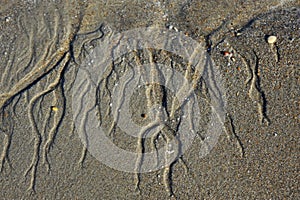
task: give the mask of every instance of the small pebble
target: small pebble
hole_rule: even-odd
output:
[[[270,36],[267,38],[267,42],[270,44],[272,44],[276,42],[277,38],[276,36]]]
[[[9,16],[7,17],[5,17],[5,22],[7,22],[7,23],[11,21],[12,18]]]
[[[58,111],[58,107],[54,106],[51,107],[52,111],[54,111],[54,112]]]

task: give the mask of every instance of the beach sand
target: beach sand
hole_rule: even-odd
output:
[[[300,105],[300,6],[298,1],[259,0],[254,2],[230,1],[124,1],[120,2],[102,1],[33,1],[0,1],[0,68],[1,72],[0,97],[0,143],[1,148],[0,199],[299,199]],[[143,159],[126,160],[126,156],[113,161],[107,158],[114,167],[109,166],[84,146],[94,143],[85,133],[82,125],[89,107],[95,105],[97,119],[112,144],[132,153],[153,151],[152,142],[159,148],[167,145],[169,140],[174,139],[180,143],[183,136],[177,137],[177,131],[181,121],[197,119],[196,136],[183,154],[179,147],[173,149],[180,158],[169,163],[161,169],[139,174],[132,172],[131,166],[143,169]],[[195,42],[200,45],[210,63],[207,68],[207,77],[197,71],[197,67],[189,67],[190,63],[174,53],[152,47],[145,50],[127,50],[122,57],[112,57],[106,50],[106,41],[116,34],[136,29],[134,38],[145,37],[141,31],[143,27],[155,27]],[[172,107],[174,98],[174,106],[181,102],[170,88],[157,85],[130,85],[129,79],[122,78],[130,71],[138,73],[139,65],[161,63],[173,70],[173,77],[186,74],[189,88],[194,86],[197,105],[200,115],[193,110],[185,115]],[[128,100],[129,114],[120,118],[129,119],[141,127],[147,127],[151,120],[149,109],[156,104],[164,107],[167,114],[174,112],[174,117],[166,119],[166,126],[157,138],[142,140],[132,136],[113,123],[115,114],[110,108],[114,102],[113,97],[119,105]],[[82,77],[78,75],[86,72],[80,68],[93,60],[88,57],[96,47],[102,54],[100,60],[108,57],[113,60],[102,74],[104,78],[93,83],[99,85],[96,96],[84,96],[93,90],[84,84],[93,84],[90,80],[98,71]],[[116,88],[121,90],[126,87],[133,90],[132,97],[124,100],[125,93],[113,96]],[[110,153],[111,149],[100,145],[92,151],[102,153]],[[212,113],[211,105],[215,110],[220,105],[218,122]],[[154,70],[146,74],[155,79],[161,70]],[[276,36],[276,43],[268,44],[268,36]],[[87,125],[91,127],[97,126],[87,117]],[[187,43],[187,49],[193,47]]]

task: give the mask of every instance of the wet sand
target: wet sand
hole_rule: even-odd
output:
[[[300,197],[299,187],[300,73],[299,57],[300,23],[300,10],[298,1],[279,1],[273,0],[252,2],[226,1],[205,2],[201,1],[173,2],[154,2],[138,1],[134,2],[92,1],[84,3],[66,2],[2,1],[0,9],[0,68],[1,72],[0,115],[1,172],[0,177],[1,199],[207,199],[296,199]],[[225,103],[224,122],[216,143],[206,156],[201,156],[206,139],[212,137],[208,131],[210,126],[209,118],[213,97],[209,92],[209,84],[196,76],[197,68],[189,68],[189,63],[177,56],[160,49],[130,52],[120,59],[116,59],[105,75],[105,79],[99,85],[97,100],[99,123],[108,131],[107,136],[119,147],[134,153],[151,151],[153,140],[157,148],[164,146],[169,139],[176,138],[176,120],[167,122],[168,127],[161,132],[161,136],[150,141],[143,141],[126,134],[118,127],[114,126],[111,108],[113,90],[118,82],[123,87],[121,79],[132,67],[147,63],[163,63],[182,74],[189,71],[186,76],[191,83],[195,83],[195,89],[201,116],[196,138],[180,158],[166,165],[163,169],[141,174],[119,171],[102,163],[85,148],[81,127],[74,118],[88,110],[74,111],[74,91],[78,85],[75,80],[81,64],[85,61],[93,48],[105,46],[105,39],[110,38],[111,34],[149,26],[156,27],[184,35],[202,44],[213,63],[214,70],[219,72],[222,80],[222,89],[216,88],[224,93],[223,99]],[[129,103],[130,116],[137,125],[145,126],[151,121],[147,110],[157,102],[165,107],[167,113],[174,113],[174,120],[183,116],[172,107],[173,94],[165,88],[154,85],[150,87],[137,87]],[[138,159],[126,161],[137,168],[142,168]],[[274,44],[269,44],[266,38],[273,34],[278,38]],[[88,87],[77,87],[80,95],[90,91]],[[156,78],[155,70],[151,76]]]

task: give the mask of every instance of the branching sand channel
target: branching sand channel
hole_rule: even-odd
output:
[[[204,154],[210,151],[212,147],[206,141],[212,132],[207,132],[209,126],[217,125],[211,122],[212,114],[214,109],[220,109],[217,104],[223,106],[221,88],[217,87],[214,69],[209,67],[203,70],[198,66],[212,66],[208,63],[203,63],[199,65],[193,65],[179,56],[164,50],[152,48],[146,48],[142,50],[131,51],[121,57],[115,58],[106,69],[102,78],[99,82],[93,83],[96,87],[94,98],[94,104],[87,110],[78,109],[72,114],[86,113],[86,117],[80,118],[79,133],[85,134],[85,126],[91,114],[97,115],[97,121],[112,142],[120,148],[138,155],[132,160],[135,179],[135,187],[139,192],[142,187],[141,180],[146,161],[144,154],[148,152],[156,152],[156,158],[153,163],[157,165],[164,163],[161,169],[163,174],[161,181],[169,195],[173,195],[172,174],[175,164],[180,163],[188,171],[181,148],[183,141],[182,135],[177,134],[184,120],[188,121],[187,130],[193,130],[207,150]],[[34,192],[36,185],[37,169],[42,163],[47,171],[51,171],[51,161],[49,153],[65,114],[66,101],[64,79],[65,71],[72,67],[78,70],[78,64],[89,55],[89,51],[97,46],[101,46],[104,37],[109,37],[109,33],[104,31],[105,27],[100,26],[92,32],[78,34],[83,14],[71,9],[74,5],[66,5],[66,10],[62,11],[54,8],[55,12],[49,13],[20,14],[16,21],[16,30],[20,31],[20,35],[3,36],[3,40],[9,40],[10,46],[5,50],[4,57],[0,61],[4,67],[1,76],[1,83],[0,106],[0,130],[3,139],[2,150],[0,157],[0,172],[6,171],[6,166],[12,170],[13,164],[9,158],[9,153],[15,126],[13,119],[17,114],[18,103],[24,101],[28,104],[25,109],[29,122],[29,130],[33,147],[30,163],[25,170],[24,175],[29,182],[28,191]],[[248,71],[248,78],[245,83],[249,88],[248,95],[257,105],[261,122],[269,122],[266,112],[266,100],[262,91],[258,68],[262,59],[256,51],[245,51],[235,47],[237,53]],[[118,125],[125,101],[126,89],[134,78],[134,73],[141,73],[141,82],[149,84],[137,84],[133,85],[128,107],[130,112],[126,117],[141,128],[136,136],[131,135]],[[176,71],[184,77],[186,81],[178,84],[178,90],[185,90],[186,82],[191,86],[187,91],[191,90],[196,96],[188,95],[183,105],[174,92],[164,85],[172,81],[176,74],[172,70]],[[242,157],[245,153],[241,141],[235,132],[234,123],[232,116],[227,114],[227,121],[231,128],[228,131],[223,127],[230,140],[235,137]],[[85,160],[89,144],[88,135],[84,135],[82,154],[78,162],[82,166]],[[78,95],[83,97],[92,89],[85,84],[91,80],[87,78],[75,90],[79,91]],[[193,120],[195,116],[192,108],[197,103],[199,108],[199,128],[195,130]],[[159,63],[172,69],[169,76],[165,76],[160,67]],[[117,86],[117,101],[112,100]],[[216,115],[217,121],[223,122],[222,116]],[[146,64],[150,67],[150,71],[145,70],[142,66]],[[183,106],[187,106],[187,112],[181,112]],[[133,77],[124,80],[129,73]],[[196,56],[189,51],[188,56]],[[163,148],[164,156],[159,152]],[[97,112],[92,112],[95,107]],[[63,12],[69,12],[65,16]]]
[[[184,139],[177,133],[184,120],[188,122],[187,128],[198,136],[205,147],[207,125],[210,121],[211,109],[220,98],[220,93],[217,88],[213,93],[214,97],[210,96],[207,84],[214,88],[214,83],[207,83],[201,75],[203,66],[207,65],[205,57],[198,59],[206,62],[200,62],[195,66],[180,57],[169,52],[150,48],[131,52],[113,61],[107,69],[103,78],[97,85],[95,104],[98,110],[97,115],[99,123],[113,142],[122,148],[139,154],[134,160],[135,182],[136,190],[140,191],[141,172],[145,164],[144,152],[155,151],[157,159],[157,166],[164,162],[162,181],[168,194],[173,196],[172,179],[172,169],[175,163],[180,162],[188,174],[188,168],[183,160],[182,153],[182,143]],[[23,53],[25,66],[17,68],[21,78],[10,88],[6,89],[6,93],[1,93],[1,130],[4,134],[3,147],[0,163],[1,172],[6,162],[10,166],[8,154],[13,132],[13,123],[8,119],[16,113],[15,108],[21,97],[28,103],[27,113],[31,128],[33,151],[31,162],[24,173],[24,177],[30,177],[28,191],[35,194],[37,172],[40,162],[45,166],[47,171],[51,170],[49,153],[64,116],[66,100],[64,92],[64,73],[70,67],[77,67],[77,62],[89,55],[88,49],[101,44],[101,40],[104,35],[103,26],[88,34],[76,35],[77,30],[75,24],[80,24],[80,19],[68,25],[59,25],[68,28],[62,37],[58,28],[60,20],[59,14],[52,19],[55,28],[51,31],[49,44],[45,46],[46,50],[39,56],[35,51],[37,43],[33,37],[36,29],[41,29],[45,24],[41,23],[40,27],[32,27],[31,32],[24,28],[26,40],[29,44],[29,50]],[[116,123],[116,119],[119,115],[119,109],[112,109],[112,98],[114,86],[120,84],[121,92],[115,107],[120,108],[124,102],[124,90],[130,79],[119,84],[119,80],[132,69],[137,69],[143,81],[150,83],[145,85],[135,85],[134,92],[131,97],[129,105],[131,113],[129,117],[135,124],[145,127],[139,131],[137,138],[126,135]],[[181,74],[185,81],[178,83],[178,90],[186,94],[182,105],[175,93],[163,85],[169,82],[176,76],[172,71],[167,78],[162,73],[157,63],[162,63]],[[87,113],[85,117],[80,119],[80,132],[85,133],[85,125],[91,110],[79,110],[74,113],[75,117],[80,112]],[[82,166],[87,153],[88,139],[86,134],[81,158],[78,163]],[[14,66],[12,61],[8,60],[4,75],[2,76],[3,82],[8,78],[8,74]],[[85,93],[91,89],[83,82],[79,95],[84,97]],[[163,121],[164,127],[160,130],[150,132],[154,128],[159,126]],[[148,64],[151,68],[149,73],[140,65]],[[182,113],[181,106],[187,106],[187,113]],[[194,112],[193,107],[198,104],[200,112]],[[206,69],[206,77],[212,74],[211,69]],[[163,149],[165,161],[161,159],[161,152],[159,149]],[[23,27],[24,20],[19,20],[19,26]],[[192,120],[199,118],[198,125]],[[193,53],[189,56],[194,57],[199,54]],[[211,145],[205,148],[210,152]],[[46,97],[51,101],[45,101]],[[200,125],[199,129],[194,127]],[[162,84],[153,84],[157,82]]]
[[[159,84],[137,85],[131,89],[136,90],[131,97],[129,105],[131,113],[130,118],[138,125],[143,127],[138,134],[137,138],[128,136],[117,124],[113,116],[118,116],[124,101],[123,97],[125,90],[131,79],[127,79],[123,83],[118,82],[127,71],[133,71],[133,67],[141,66],[147,63],[152,65],[150,78],[154,79],[161,75],[157,65],[158,61],[164,62],[183,72],[187,70],[186,76],[191,82],[195,72],[192,68],[185,63],[175,63],[179,58],[173,57],[166,52],[147,49],[143,51],[135,51],[114,62],[106,73],[107,76],[101,80],[97,92],[97,99],[99,122],[112,141],[122,148],[139,153],[135,163],[135,184],[138,191],[140,190],[140,180],[141,176],[140,172],[143,165],[143,156],[146,152],[155,150],[157,153],[157,159],[159,159],[158,152],[158,148],[165,146],[166,150],[166,154],[171,152],[182,162],[180,146],[181,141],[177,132],[183,117],[189,118],[192,124],[192,110],[184,116],[179,107],[179,103],[175,95],[167,88]],[[178,160],[176,159],[163,168],[163,182],[165,186],[166,192],[172,195],[173,193],[171,185],[171,176],[172,168]],[[116,109],[112,109],[112,95],[107,95],[113,93],[113,89],[117,84],[121,84],[121,93],[117,102]],[[164,128],[151,134],[151,137],[145,138],[146,135],[158,125],[160,120],[165,120],[165,124]],[[208,104],[201,98],[199,98],[204,114],[208,115]],[[162,112],[150,113],[153,106],[159,109],[164,108],[166,116],[161,116]],[[175,139],[177,146],[168,146],[169,142]],[[140,70],[141,74],[148,72],[141,67]],[[195,82],[197,81],[196,87],[200,82],[200,78],[196,78]],[[187,166],[182,161],[183,165],[187,170]],[[131,143],[131,148],[126,145]],[[156,160],[157,164],[162,161]],[[204,121],[208,119],[202,119],[205,127]],[[146,75],[144,78],[148,78]]]
[[[65,98],[63,90],[63,80],[64,73],[71,59],[70,45],[79,29],[83,14],[79,4],[72,3],[72,7],[69,2],[64,5],[64,9],[57,9],[63,5],[49,4],[48,9],[54,12],[43,13],[43,4],[34,4],[34,10],[21,12],[15,19],[15,28],[18,32],[10,38],[9,31],[7,35],[8,40],[12,40],[11,46],[6,55],[1,61],[5,66],[1,79],[0,107],[1,127],[0,131],[4,133],[3,149],[0,159],[0,166],[1,172],[6,162],[10,165],[8,153],[11,143],[14,128],[14,124],[10,121],[16,116],[16,106],[21,98],[25,98],[28,104],[27,111],[32,133],[33,153],[31,163],[25,171],[24,176],[30,175],[30,183],[28,189],[29,193],[34,193],[37,169],[41,158],[49,172],[50,168],[48,154],[53,143],[64,115],[65,105]],[[50,98],[50,104],[44,102],[44,98]],[[42,112],[45,105],[47,108],[47,115]]]
[[[91,49],[90,57],[82,66],[74,85],[73,104],[74,120],[84,146],[80,164],[84,161],[87,150],[98,160],[115,169],[135,173],[135,189],[141,192],[140,181],[143,173],[163,169],[162,182],[168,195],[173,196],[172,179],[172,170],[176,162],[180,161],[188,174],[188,168],[183,159],[183,153],[186,149],[185,143],[191,144],[195,135],[199,138],[205,149],[199,153],[201,157],[207,155],[216,143],[218,135],[222,133],[224,118],[224,107],[226,103],[223,99],[222,88],[217,84],[219,75],[213,68],[213,64],[202,49],[201,45],[197,43],[196,48],[185,49],[184,42],[177,38],[176,43],[182,46],[189,60],[185,60],[180,56],[166,50],[150,48],[137,48],[138,44],[125,37],[128,36],[134,38],[130,33],[110,40],[115,42],[112,50],[117,52],[125,48],[127,53],[115,56],[114,52],[108,53],[113,59],[109,62],[103,62],[109,66],[98,67],[103,54],[102,49]],[[165,46],[172,44],[172,39],[167,39]],[[131,52],[126,46],[134,46]],[[196,58],[197,62],[192,64],[191,60]],[[103,47],[103,40],[97,45]],[[98,75],[98,70],[103,71]],[[154,152],[154,157],[149,156]],[[135,34],[139,31],[134,30]]]

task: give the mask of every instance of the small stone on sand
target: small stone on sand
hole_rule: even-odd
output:
[[[267,42],[270,44],[272,44],[276,42],[277,38],[276,36],[270,36],[267,38]]]
[[[54,106],[51,107],[52,111],[54,111],[54,112],[58,111],[58,107]]]

